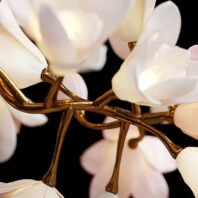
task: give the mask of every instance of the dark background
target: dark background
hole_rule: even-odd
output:
[[[23,126],[19,135],[18,136],[18,144],[17,149],[12,159],[5,163],[0,165],[0,180],[4,182],[8,182],[21,179],[29,178],[38,180],[42,178],[49,165],[53,151],[58,125],[60,118],[60,113],[48,115],[49,121],[47,125],[37,128],[27,128]],[[58,183],[57,187],[65,197],[78,198],[76,197],[88,198],[88,192],[89,184],[91,180],[91,176],[82,169],[79,162],[79,157],[86,148],[101,138],[101,133],[99,132],[83,128],[74,118],[67,134],[60,162],[58,174]],[[115,72],[119,69],[119,65],[121,64],[121,60],[117,58],[109,47],[108,54],[108,60],[102,72],[83,74],[83,76],[88,86],[89,92],[89,99],[94,99],[106,91],[111,88],[111,78]],[[198,8],[196,0],[175,0],[174,2],[178,5],[181,12],[183,21],[181,34],[177,45],[187,48],[194,44],[198,43],[198,12],[193,10],[193,8]],[[192,198],[193,196],[190,190],[184,183],[178,171],[165,175],[170,188],[170,198],[182,197],[187,198]],[[198,146],[196,141],[182,134],[179,130],[172,126],[166,126],[158,125],[157,127],[164,131],[169,137],[181,146],[196,145]],[[42,83],[25,90],[24,91],[29,97],[35,101],[41,101],[44,99],[49,87],[47,84]],[[104,117],[99,115],[91,114],[89,116],[91,120],[100,122],[103,121]],[[157,1],[157,3],[164,2],[162,1]]]

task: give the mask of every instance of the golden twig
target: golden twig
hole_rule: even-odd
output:
[[[57,172],[59,161],[60,156],[62,148],[64,141],[65,136],[72,118],[73,114],[73,110],[74,109],[70,108],[68,110],[63,112],[59,127],[57,136],[56,143],[54,151],[54,153],[50,167],[47,172],[43,178],[43,182],[48,185],[52,187],[56,186],[57,174]]]

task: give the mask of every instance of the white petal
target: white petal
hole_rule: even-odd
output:
[[[144,154],[145,157],[151,165],[159,171],[159,172],[166,173],[173,171],[176,169],[176,163],[174,159],[173,159],[168,151],[161,141],[155,137],[149,136],[147,136],[139,143],[138,148],[141,149]]]
[[[188,104],[182,104],[177,107],[174,114],[174,122],[177,127],[181,128],[182,131],[186,134],[193,137],[193,138],[198,139],[198,123],[196,117],[197,119],[198,113],[198,103],[190,103]]]
[[[82,64],[81,65],[82,68],[79,69],[84,72],[91,70],[95,70],[98,71],[102,69],[106,62],[107,56],[107,46],[103,45],[97,49],[94,50],[93,53],[91,53],[89,58]]]
[[[6,161],[12,156],[14,152],[16,147],[17,135],[17,129],[16,129],[14,121],[7,107],[7,106],[3,100],[3,99],[0,98],[0,137],[0,162],[2,162]]]
[[[117,143],[119,136],[119,130],[120,132],[119,128],[114,128],[116,129],[109,129],[103,130],[103,135],[105,139],[111,142]],[[126,137],[126,141],[132,139],[132,138],[136,138],[139,137],[139,132],[137,127],[133,125],[130,125],[130,127]],[[109,123],[116,120],[111,117],[106,117],[106,120],[105,118],[104,123]]]
[[[122,40],[128,42],[132,42],[137,41],[140,34],[142,30],[144,21],[145,1],[143,0],[134,0],[131,6],[127,16],[125,18],[118,29],[117,34]]]
[[[192,79],[178,78],[174,78],[176,79],[172,79],[162,82],[161,82],[151,87],[145,91],[146,94],[151,97],[160,101],[161,103],[161,105],[167,105],[178,104],[176,103],[175,102],[177,97],[180,97],[190,93],[196,84],[195,83],[196,81]],[[183,101],[183,103],[185,102],[187,101]]]
[[[93,198],[118,198],[118,196],[114,194],[107,192],[103,192],[98,194]]]
[[[137,71],[139,66],[138,63],[133,60],[133,58],[132,53],[125,61],[118,72],[115,74],[112,80],[112,88],[114,92],[119,99],[124,100],[131,102],[138,103],[138,102],[147,101],[147,100],[143,95],[138,88],[137,79]]]
[[[43,5],[40,7],[39,14],[40,29],[42,37],[41,39],[37,41],[41,49],[42,49],[46,56],[52,63],[60,61],[64,61],[66,65],[72,64],[74,62],[75,58],[75,53],[71,43],[67,35],[60,22],[54,13],[49,7]],[[50,26],[46,24],[50,21]]]
[[[30,16],[31,8],[31,0],[22,0],[18,1],[14,0],[7,0],[8,4],[12,10],[12,11],[14,14],[17,20],[18,24],[24,27],[25,26],[27,26],[28,20]]]
[[[114,35],[112,36],[111,36],[109,40],[112,47],[112,48],[118,57],[119,57],[124,60],[125,59],[127,58],[130,53],[130,50],[127,42],[122,41],[118,36]]]
[[[14,117],[20,122],[26,126],[32,127],[39,126],[46,124],[48,120],[46,116],[41,114],[31,114],[22,112],[17,110],[10,106],[9,107],[9,108]]]
[[[155,56],[154,60],[148,60],[148,63],[144,65],[146,66],[145,69],[140,74],[138,81],[140,90],[144,91],[152,86],[156,85],[156,84],[170,79],[182,77],[185,77],[185,70],[187,67],[189,62],[190,56],[189,52],[188,51],[178,47],[170,47],[165,44],[162,44],[154,55]]]
[[[186,183],[191,189],[193,192],[196,198],[198,197],[198,174],[197,170],[198,164],[198,148],[196,147],[187,147],[180,152],[176,160],[177,162],[177,166],[183,178]]]
[[[63,84],[72,92],[78,96],[84,99],[87,99],[88,97],[88,92],[86,84],[83,78],[77,73],[72,73],[70,74],[69,74],[64,77]],[[58,94],[58,99],[61,100],[67,99],[70,98],[64,95],[66,94],[63,94],[60,90]]]
[[[146,28],[144,32],[143,33],[142,37],[150,38],[150,36],[157,32],[160,33],[160,37],[162,42],[166,43],[169,45],[175,45],[179,36],[180,31],[181,27],[181,18],[180,13],[178,8],[173,2],[169,1],[166,2],[161,4],[155,8],[154,12],[145,28]],[[162,22],[163,20],[163,24]]]
[[[23,189],[23,188],[31,186],[39,182],[34,180],[28,179],[22,179],[24,180],[20,180],[8,183],[0,183],[0,193],[3,193],[19,189]]]
[[[34,197],[41,198],[62,198],[62,196],[55,188],[51,187],[48,186],[41,181],[29,180],[25,179],[27,180],[20,180],[15,182],[7,183],[9,184],[4,183],[0,183],[0,187],[1,187],[0,191],[0,195],[4,196],[2,197],[6,197],[23,198],[21,197],[27,198],[25,197],[32,198],[36,198]]]
[[[115,1],[113,0],[107,0],[109,1],[103,0],[99,0],[101,1],[95,0],[89,0],[88,2],[88,6],[92,12],[96,12],[102,20],[104,24],[104,29],[102,37],[101,35],[101,40],[104,42],[109,36],[110,35],[114,32],[125,16],[126,15],[132,1],[130,0],[117,0],[115,5]]]
[[[41,71],[47,64],[44,58],[40,52],[36,47],[23,33],[17,24],[17,23],[5,0],[2,0],[0,4],[0,25],[1,29],[0,38],[1,45],[0,50],[0,64],[1,64],[0,68],[4,70],[14,81],[20,88],[23,88],[39,82],[41,81],[40,76]]]
[[[115,159],[116,145],[117,147],[117,145],[113,143],[109,143],[108,141],[102,140],[94,144],[85,151],[81,157],[81,164],[85,170],[91,174],[96,174],[102,169],[106,167],[108,170],[108,165],[110,162],[113,163],[111,159]],[[100,192],[102,191],[97,191]]]

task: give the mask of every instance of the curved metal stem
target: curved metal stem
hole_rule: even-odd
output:
[[[106,191],[115,194],[119,193],[118,192],[118,186],[119,176],[121,160],[124,146],[125,141],[126,137],[130,124],[123,122],[121,122],[121,124],[119,136],[117,148],[116,157],[114,168],[111,179],[110,180],[106,187]]]
[[[56,186],[57,174],[57,172],[59,161],[60,156],[62,148],[64,141],[65,136],[72,118],[73,114],[73,110],[74,109],[70,108],[68,110],[63,112],[61,120],[58,131],[56,143],[52,160],[50,167],[42,179],[44,183],[52,187]]]

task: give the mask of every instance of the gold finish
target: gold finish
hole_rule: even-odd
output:
[[[74,109],[70,108],[66,111],[64,111],[61,119],[58,131],[56,143],[54,151],[54,153],[50,167],[47,172],[43,178],[43,182],[48,185],[52,187],[56,186],[57,174],[58,165],[61,152],[64,141],[65,136],[72,118],[73,116],[73,110]]]
[[[73,116],[84,126],[98,130],[108,129],[120,127],[120,134],[117,151],[115,167],[111,180],[107,186],[107,190],[110,192],[117,193],[118,189],[118,184],[119,170],[122,152],[125,139],[130,123],[140,128],[140,137],[129,142],[129,147],[135,148],[140,140],[141,141],[144,136],[144,130],[151,133],[155,136],[159,138],[169,151],[173,158],[176,158],[179,153],[183,148],[175,144],[162,132],[151,125],[159,123],[164,121],[173,122],[173,117],[176,106],[171,106],[168,112],[152,113],[141,113],[141,106],[133,103],[133,111],[117,107],[113,107],[108,105],[112,100],[118,99],[117,98],[111,89],[108,91],[94,101],[85,100],[76,95],[69,90],[61,83],[63,78],[59,78],[49,71],[49,69],[44,69],[41,75],[42,80],[51,84],[51,88],[44,102],[36,103],[31,102],[15,84],[4,72],[0,70],[0,94],[11,106],[23,112],[35,114],[46,114],[56,112],[63,112],[62,118],[60,122],[54,153],[50,167],[43,178],[43,182],[50,186],[56,186],[56,175],[61,151],[65,136],[71,120]],[[117,120],[109,123],[93,123],[88,121],[85,116],[85,112],[91,112],[108,116],[109,116]],[[61,91],[71,99],[68,100],[57,100],[57,95],[58,91]]]
[[[109,182],[106,187],[106,191],[115,194],[119,193],[118,192],[118,186],[119,176],[121,160],[124,146],[125,141],[128,130],[130,126],[130,124],[123,122],[122,122],[120,127],[120,131],[119,136],[117,148],[116,157],[113,173],[111,178]]]

